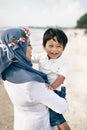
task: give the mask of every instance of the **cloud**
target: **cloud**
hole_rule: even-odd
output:
[[[34,1],[36,0],[29,0],[21,1],[23,0],[15,1],[9,0],[9,3],[5,4],[3,3],[6,3],[6,0],[1,0],[1,4],[2,6],[0,8],[0,26],[23,26],[21,25],[30,26],[28,25],[37,26],[47,26],[51,25],[58,26],[65,26],[69,27],[71,26],[75,26],[76,24],[77,19],[86,12],[86,10],[83,5],[84,3],[81,2],[81,0],[47,0],[42,1],[40,0]]]

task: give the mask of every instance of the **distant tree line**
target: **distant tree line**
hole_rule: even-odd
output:
[[[77,28],[86,28],[87,30],[87,13],[86,13],[80,17],[77,21],[76,29]]]

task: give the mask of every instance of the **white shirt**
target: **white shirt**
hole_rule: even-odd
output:
[[[52,128],[50,127],[49,118],[49,112],[48,107],[59,113],[62,113],[66,111],[68,107],[67,102],[62,98],[57,95],[51,90],[47,89],[47,88],[44,83],[40,83],[35,81],[25,83],[17,84],[6,81],[4,81],[4,85],[7,92],[9,96],[14,108],[14,130],[53,130],[58,128]]]
[[[37,54],[32,57],[32,62],[34,63],[38,63],[38,66],[40,67],[38,67],[40,71],[45,73],[46,74],[47,74],[48,79],[51,85],[58,77],[58,75],[62,75],[62,76],[66,77],[68,68],[68,63],[66,58],[62,55],[58,58],[56,59],[48,59],[48,57],[46,53],[39,53],[41,54]],[[61,86],[56,89],[60,90],[62,85],[64,85],[63,83]]]

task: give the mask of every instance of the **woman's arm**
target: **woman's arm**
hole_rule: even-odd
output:
[[[33,82],[32,84],[33,84],[31,87],[31,96],[32,100],[39,102],[45,105],[58,113],[62,113],[68,110],[68,105],[65,99],[64,99],[60,97],[55,93],[51,90],[46,87],[44,83]]]

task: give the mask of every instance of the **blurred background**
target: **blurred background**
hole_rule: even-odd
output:
[[[86,130],[87,128],[87,90],[86,92],[87,85],[86,81],[87,81],[87,32],[87,1],[85,0],[44,0],[44,2],[41,0],[36,0],[38,1],[32,0],[18,0],[20,1],[14,0],[0,0],[0,35],[3,30],[4,30],[11,27],[19,27],[26,26],[30,28],[31,32],[31,43],[33,47],[33,53],[39,53],[43,51],[42,44],[42,40],[43,34],[47,28],[52,27],[56,27],[64,30],[64,31],[67,35],[69,40],[65,50],[64,54],[67,58],[69,62],[70,67],[69,68],[69,72],[66,79],[67,93],[67,99],[69,103],[69,109],[70,109],[69,113],[65,113],[66,120],[67,120],[72,130]],[[13,122],[14,118],[13,113],[13,107],[9,98],[4,88],[2,80],[0,80],[0,130],[13,130]],[[37,68],[36,64],[34,67]]]

